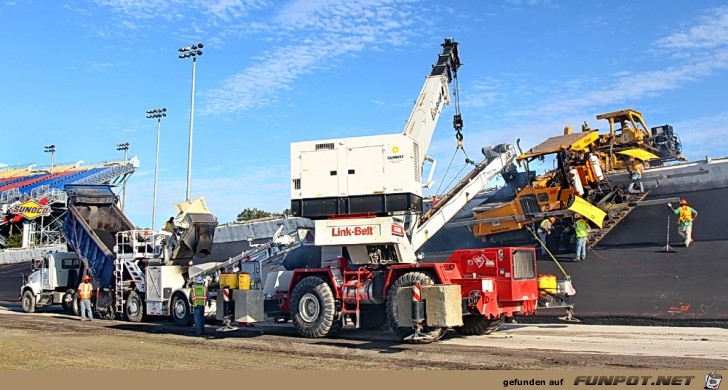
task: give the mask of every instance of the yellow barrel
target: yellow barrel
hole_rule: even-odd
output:
[[[241,273],[237,275],[238,277],[238,285],[240,289],[245,290],[249,290],[251,285],[251,278],[249,273]]]
[[[221,273],[220,276],[220,287],[227,287],[233,289],[237,288],[238,286],[238,281],[237,274],[233,273]]]
[[[538,286],[539,290],[552,294],[556,294],[557,288],[557,280],[555,275],[549,274],[543,274],[538,276]]]

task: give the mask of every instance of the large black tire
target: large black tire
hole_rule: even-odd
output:
[[[21,298],[21,305],[24,312],[29,313],[34,313],[36,309],[36,299],[34,295],[31,290],[26,290],[23,294]]]
[[[80,316],[80,302],[78,298],[78,294],[76,291],[73,296],[71,308],[71,311],[74,316]]]
[[[104,318],[110,320],[116,320],[118,315],[115,304],[112,301],[109,306],[106,308],[106,312],[105,313]]]
[[[408,287],[418,283],[421,285],[430,285],[434,284],[433,278],[429,274],[422,272],[417,271],[404,274],[397,279],[390,287],[387,299],[386,307],[387,317],[392,330],[399,338],[403,339],[415,333],[413,327],[402,327],[397,320],[397,310],[395,298],[398,289],[402,287]],[[447,330],[447,327],[442,327],[432,328],[426,327],[421,331],[431,337],[433,342],[443,337]]]
[[[64,294],[62,298],[62,302],[61,303],[64,310],[68,312],[73,312],[74,306],[74,300],[76,300],[76,293],[74,289],[68,289]]]
[[[176,293],[173,297],[170,312],[172,319],[177,325],[184,326],[190,326],[193,322],[193,314],[189,303],[187,298],[184,294],[180,293]]]
[[[382,304],[377,305],[362,305],[360,308],[360,328],[366,330],[377,330],[382,328],[387,323],[387,314],[386,305]]]
[[[132,291],[129,295],[127,299],[125,310],[125,314],[127,319],[131,322],[141,322],[144,318],[144,303],[142,298],[136,291]]]
[[[334,335],[342,326],[342,322],[337,313],[335,299],[330,286],[324,278],[317,276],[309,276],[300,281],[293,290],[291,298],[291,314],[293,322],[297,330],[300,335],[309,338],[319,338]]]
[[[463,326],[454,328],[457,332],[463,335],[487,335],[496,331],[504,321],[505,316],[501,316],[496,318],[488,318],[482,315],[468,315],[463,317]]]

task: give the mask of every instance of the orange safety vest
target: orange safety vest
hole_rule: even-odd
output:
[[[644,165],[641,163],[635,163],[632,168],[633,170],[641,175],[642,174],[644,169]]]
[[[92,284],[90,283],[83,282],[79,285],[78,292],[79,298],[83,300],[84,299],[89,299],[91,298],[92,290]]]
[[[692,215],[692,211],[690,207],[686,205],[679,207],[679,214],[678,223],[680,223],[691,222],[693,219]]]
[[[207,288],[203,285],[194,285],[191,291],[191,300],[193,307],[201,306],[205,306],[207,298]]]

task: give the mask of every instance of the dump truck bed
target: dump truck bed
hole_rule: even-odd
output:
[[[134,229],[133,225],[116,205],[116,196],[109,185],[65,185],[69,196],[68,205],[68,210],[64,224],[63,233],[71,249],[77,253],[82,260],[99,287],[110,287],[113,279],[115,253],[113,249],[117,232]]]

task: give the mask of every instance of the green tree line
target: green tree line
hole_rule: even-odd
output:
[[[291,215],[290,209],[286,209],[282,212],[272,212],[255,208],[246,208],[238,214],[235,222],[242,222],[257,219],[271,217],[282,217],[287,215]]]

